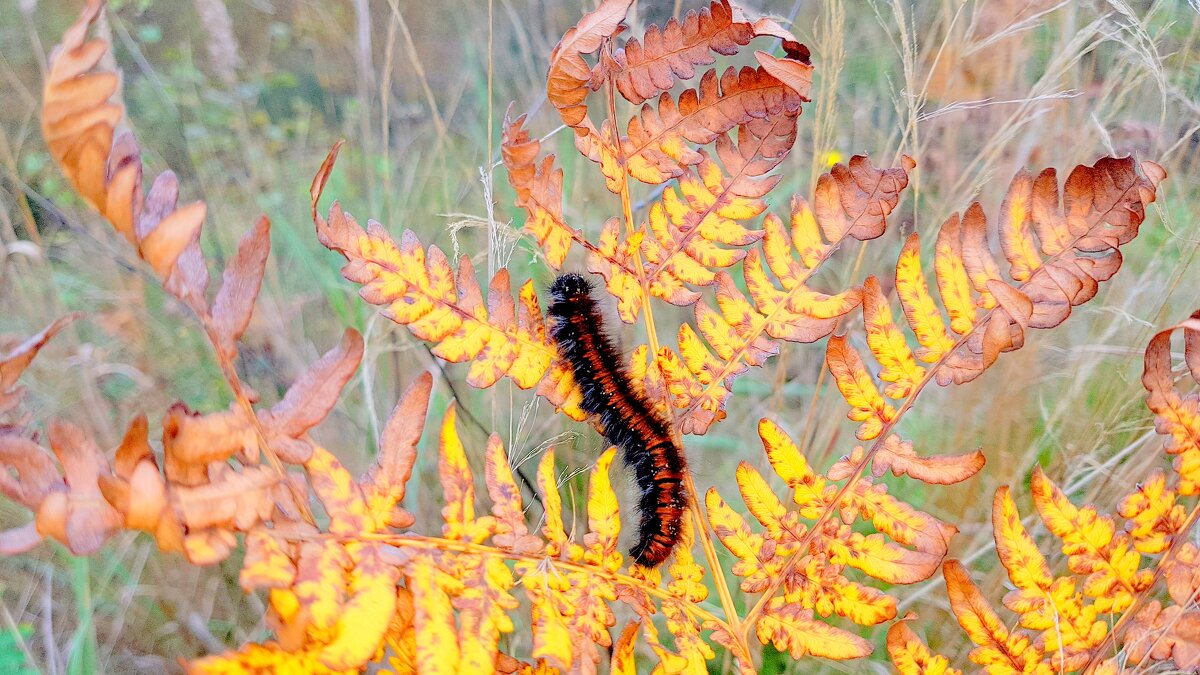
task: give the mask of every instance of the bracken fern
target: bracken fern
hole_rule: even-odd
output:
[[[885,473],[939,486],[965,481],[984,468],[984,455],[925,456],[896,427],[928,385],[954,386],[973,380],[1038,330],[1056,327],[1117,271],[1166,173],[1155,163],[1105,157],[1072,170],[1061,187],[1054,169],[1017,175],[992,219],[977,202],[946,220],[924,265],[918,235],[907,237],[894,270],[901,324],[880,279],[819,291],[812,279],[843,244],[879,239],[908,187],[913,158],[885,168],[857,155],[818,178],[809,196],[792,195],[787,213],[771,213],[768,198],[782,180],[776,169],[792,149],[813,76],[808,50],[773,20],[752,18],[726,0],[621,41],[631,0],[607,0],[569,29],[550,55],[546,96],[618,205],[594,241],[565,220],[562,172],[518,117],[503,121],[501,155],[528,233],[554,271],[575,265],[601,276],[623,322],[640,324],[648,340],[633,347],[630,374],[679,435],[704,434],[723,419],[734,380],[779,353],[781,344],[826,341],[825,362],[863,442],[823,471],[811,466],[802,447],[769,418],[756,421],[767,463],[787,490],[777,495],[769,476],[745,461],[735,471],[743,509],[713,487],[700,494],[688,476],[691,510],[674,557],[658,570],[627,564],[617,543],[623,525],[609,472],[616,450],[604,451],[591,470],[583,531],[567,527],[553,448],[542,455],[533,482],[542,508],[531,517],[500,436],[489,437],[482,467],[470,465],[453,406],[440,415],[438,470],[444,501],[441,523],[419,523],[402,505],[429,407],[431,376],[416,377],[382,431],[376,463],[357,479],[307,433],[327,416],[363,357],[363,340],[352,329],[269,409],[239,379],[236,356],[261,286],[270,245],[270,224],[264,216],[244,236],[210,301],[208,265],[197,243],[206,205],[179,205],[176,176],[166,171],[143,194],[142,161],[133,135],[120,132],[119,77],[98,66],[110,45],[87,36],[102,7],[91,3],[58,48],[45,86],[43,129],[52,154],[76,190],[131,243],[168,292],[193,310],[235,399],[227,411],[194,412],[179,404],[164,412],[161,455],[150,446],[146,416],[135,418],[111,460],[82,430],[52,421],[46,451],[28,430],[15,378],[68,318],[57,322],[0,361],[0,412],[12,418],[0,438],[0,492],[36,513],[31,524],[0,534],[0,551],[14,555],[52,538],[77,554],[92,554],[120,529],[140,530],[197,565],[214,564],[242,547],[241,586],[266,593],[273,640],[188,663],[190,672],[355,672],[376,661],[394,672],[595,672],[602,661],[624,674],[656,662],[663,672],[705,673],[720,648],[742,672],[754,672],[761,644],[799,658],[857,659],[873,652],[859,628],[894,621],[902,588],[944,572],[951,604],[988,672],[1116,671],[1146,659],[1196,665],[1196,548],[1183,537],[1197,516],[1178,500],[1200,490],[1200,434],[1195,397],[1175,393],[1167,330],[1147,348],[1145,385],[1177,472],[1149,475],[1119,506],[1126,530],[1091,507],[1077,508],[1040,469],[1033,476],[1034,505],[1068,558],[1069,575],[1055,576],[1023,525],[1007,488],[996,492],[993,523],[999,556],[1015,588],[1003,602],[1022,618],[1010,630],[983,599],[963,565],[945,559],[957,527],[889,493]],[[335,202],[325,215],[317,209],[341,144],[317,171],[310,193],[317,239],[345,258],[344,277],[361,286],[360,295],[450,363],[468,363],[467,382],[486,389],[507,377],[574,419],[585,420],[571,372],[550,342],[536,284],[499,269],[483,290],[468,256],[454,261],[407,230],[397,238],[373,220],[364,227]],[[888,654],[903,673],[955,672],[920,641],[906,617],[888,630]],[[777,44],[783,55],[754,51],[754,67],[707,68],[753,43]],[[1200,323],[1182,324],[1192,376],[1200,375]],[[692,308],[693,322],[655,323],[660,303]],[[520,612],[532,631],[519,654],[505,645]],[[1166,576],[1172,602],[1165,607],[1150,596],[1157,576]],[[614,636],[617,604],[638,618]],[[480,509],[478,474],[491,506]]]

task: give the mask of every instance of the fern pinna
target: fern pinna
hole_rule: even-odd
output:
[[[352,330],[268,409],[239,380],[235,357],[259,291],[270,246],[270,225],[264,217],[244,237],[211,302],[208,267],[198,244],[205,204],[179,205],[175,176],[164,172],[143,195],[141,155],[131,134],[115,132],[122,115],[117,75],[98,66],[109,45],[87,35],[101,8],[93,3],[64,37],[45,85],[44,132],[52,154],[78,192],[128,239],[170,293],[194,311],[235,398],[228,411],[197,413],[177,404],[163,416],[161,459],[149,444],[147,418],[134,419],[112,462],[82,431],[62,422],[50,426],[51,453],[22,433],[2,436],[0,491],[36,513],[33,524],[0,535],[4,552],[23,552],[47,537],[89,554],[120,529],[142,530],[196,564],[212,564],[243,545],[242,587],[266,592],[273,640],[189,663],[191,672],[353,672],[382,659],[394,672],[595,672],[606,659],[613,672],[705,672],[720,649],[741,672],[753,672],[763,644],[798,658],[861,659],[873,651],[859,628],[896,620],[898,588],[944,573],[954,610],[980,648],[973,658],[998,673],[1086,668],[1114,643],[1102,617],[1116,616],[1130,658],[1186,660],[1190,643],[1175,621],[1186,611],[1194,549],[1181,536],[1195,519],[1175,499],[1195,492],[1194,401],[1173,394],[1165,337],[1146,356],[1151,405],[1179,458],[1177,484],[1152,477],[1121,505],[1133,533],[1119,536],[1093,511],[1075,508],[1044,474],[1034,475],[1038,507],[1086,585],[1051,575],[1004,491],[996,495],[997,549],[1017,588],[1008,606],[1022,614],[1022,631],[1010,631],[984,603],[960,564],[944,561],[957,528],[888,493],[886,472],[938,486],[967,480],[984,466],[983,453],[926,457],[899,434],[898,424],[928,384],[965,384],[1025,343],[1027,330],[1056,327],[1121,267],[1120,247],[1134,239],[1165,172],[1155,163],[1109,158],[1073,170],[1061,187],[1054,170],[1015,176],[992,227],[979,203],[944,221],[931,251],[938,301],[925,277],[918,234],[906,239],[894,272],[903,325],[875,276],[854,287],[818,290],[810,280],[844,243],[880,238],[917,165],[906,155],[887,168],[858,155],[818,178],[810,196],[792,195],[786,214],[767,209],[811,89],[809,51],[773,20],[752,18],[725,0],[620,42],[632,0],[606,0],[568,31],[550,55],[546,97],[612,196],[613,213],[594,238],[574,226],[563,200],[563,172],[526,128],[526,117],[505,117],[501,152],[529,236],[553,271],[585,269],[614,297],[621,322],[641,324],[647,342],[632,349],[628,386],[668,423],[673,447],[723,421],[734,379],[778,353],[782,344],[827,340],[825,362],[864,441],[822,472],[777,420],[757,421],[767,464],[787,488],[782,499],[762,471],[745,461],[735,471],[741,503],[682,476],[687,509],[673,554],[660,568],[627,563],[618,542],[623,525],[610,475],[615,450],[603,452],[591,468],[583,531],[567,526],[553,447],[541,456],[534,481],[542,507],[530,517],[500,436],[490,436],[481,472],[491,509],[477,512],[478,474],[461,439],[454,405],[441,418],[437,467],[444,499],[441,528],[421,527],[402,506],[429,404],[431,377],[417,377],[381,432],[377,463],[357,480],[306,432],[325,418],[362,359],[363,339]],[[318,170],[310,192],[318,241],[345,258],[344,277],[362,286],[360,295],[451,363],[467,363],[467,382],[484,389],[507,377],[578,421],[588,419],[572,369],[548,331],[538,285],[501,269],[488,281],[486,300],[468,256],[456,262],[406,229],[397,239],[373,220],[364,228],[336,203],[324,214],[317,208],[341,145]],[[945,672],[948,666],[901,620],[888,631],[888,651],[902,672]],[[14,379],[60,324],[55,324],[4,360],[5,411],[16,405]],[[1140,569],[1132,548],[1161,557],[1175,605],[1146,600],[1154,574]],[[693,313],[665,343],[653,311],[665,302]],[[754,51],[755,66],[708,68],[754,42],[779,52]],[[1154,631],[1169,636],[1139,651],[1130,641]],[[1199,361],[1194,332],[1188,332],[1188,362]],[[637,618],[614,635],[618,611]]]

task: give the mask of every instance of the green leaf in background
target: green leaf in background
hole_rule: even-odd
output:
[[[21,624],[16,627],[16,631],[10,630],[0,633],[0,672],[12,675],[37,675],[39,671],[29,665],[23,645],[33,635],[33,627],[28,624]]]

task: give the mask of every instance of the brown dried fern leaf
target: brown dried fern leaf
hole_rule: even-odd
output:
[[[651,25],[641,41],[632,38],[623,50],[614,50],[614,41],[623,29],[623,19],[631,3],[626,0],[608,0],[568,31],[550,56],[547,95],[567,125],[574,129],[577,148],[585,156],[600,164],[613,193],[622,193],[625,174],[654,185],[683,174],[687,167],[701,162],[700,155],[688,143],[707,144],[736,126],[767,117],[793,126],[802,101],[807,101],[812,81],[808,53],[789,32],[767,19],[752,23],[723,0],[700,14],[690,14],[683,23],[669,22],[665,30]],[[715,70],[706,71],[698,89],[687,89],[676,102],[667,92],[677,79],[695,77],[695,66],[714,62],[710,52],[731,55],[757,35],[782,38],[786,55],[782,59],[757,51],[760,68],[728,69],[719,81]],[[588,117],[587,96],[608,84],[636,105],[661,92],[657,107],[647,105],[627,123],[629,137],[617,139],[616,120],[607,119],[599,126]],[[600,51],[597,64],[591,67],[582,57]]]
[[[622,96],[633,104],[638,104],[672,88],[679,79],[691,79],[695,74],[695,66],[712,64],[714,60],[712,53],[729,56],[738,53],[738,48],[749,43],[755,35],[754,27],[748,22],[736,20],[734,9],[727,0],[720,0],[703,9],[689,11],[681,22],[673,17],[661,28],[653,25],[648,27],[642,39],[632,38],[620,49],[613,54],[619,69],[613,80]]]
[[[741,133],[743,137],[756,135],[759,139],[746,141],[746,147],[771,144],[763,155],[780,162],[792,145],[775,139],[791,137],[794,142],[796,120],[802,111],[802,103],[808,101],[807,92],[798,92],[762,69],[729,67],[719,78],[716,70],[706,71],[697,88],[686,90],[675,99],[665,91],[659,98],[656,106],[644,105],[638,114],[630,119],[620,148],[630,176],[645,183],[658,184],[683,175],[687,168],[702,163],[703,155],[691,146],[701,146],[713,143],[735,128],[746,127]],[[599,149],[589,150],[585,144],[581,149],[595,161],[600,161]],[[772,164],[754,175],[762,175]]]
[[[92,1],[52,53],[43,95],[43,131],[52,155],[74,188],[131,244],[163,283],[163,288],[189,306],[202,321],[223,368],[239,398],[245,399],[232,368],[237,342],[248,325],[261,282],[270,245],[269,222],[262,216],[242,239],[211,306],[208,298],[209,272],[199,244],[200,231],[208,208],[202,201],[179,207],[179,186],[175,174],[168,170],[155,177],[148,191],[143,194],[143,164],[134,135],[115,131],[123,115],[123,107],[112,100],[120,94],[118,74],[99,69],[99,63],[110,47],[104,39],[86,39],[104,4]]]
[[[61,166],[69,181],[138,251],[174,295],[198,307],[203,307],[208,278],[198,247],[198,236],[207,209],[201,201],[177,209],[178,187],[173,173],[166,172],[157,178],[143,200],[142,185],[142,165],[134,137],[127,133],[117,136],[115,130],[123,115],[123,106],[111,101],[120,86],[117,74],[96,69],[109,46],[104,39],[87,39],[88,31],[102,9],[102,3],[89,3],[80,20],[65,33],[62,42],[53,52],[43,94],[43,133],[53,158]]]

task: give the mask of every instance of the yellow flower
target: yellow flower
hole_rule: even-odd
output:
[[[840,163],[844,160],[844,155],[838,151],[834,150],[828,150],[821,153],[819,157],[819,162],[823,167],[828,168]]]

